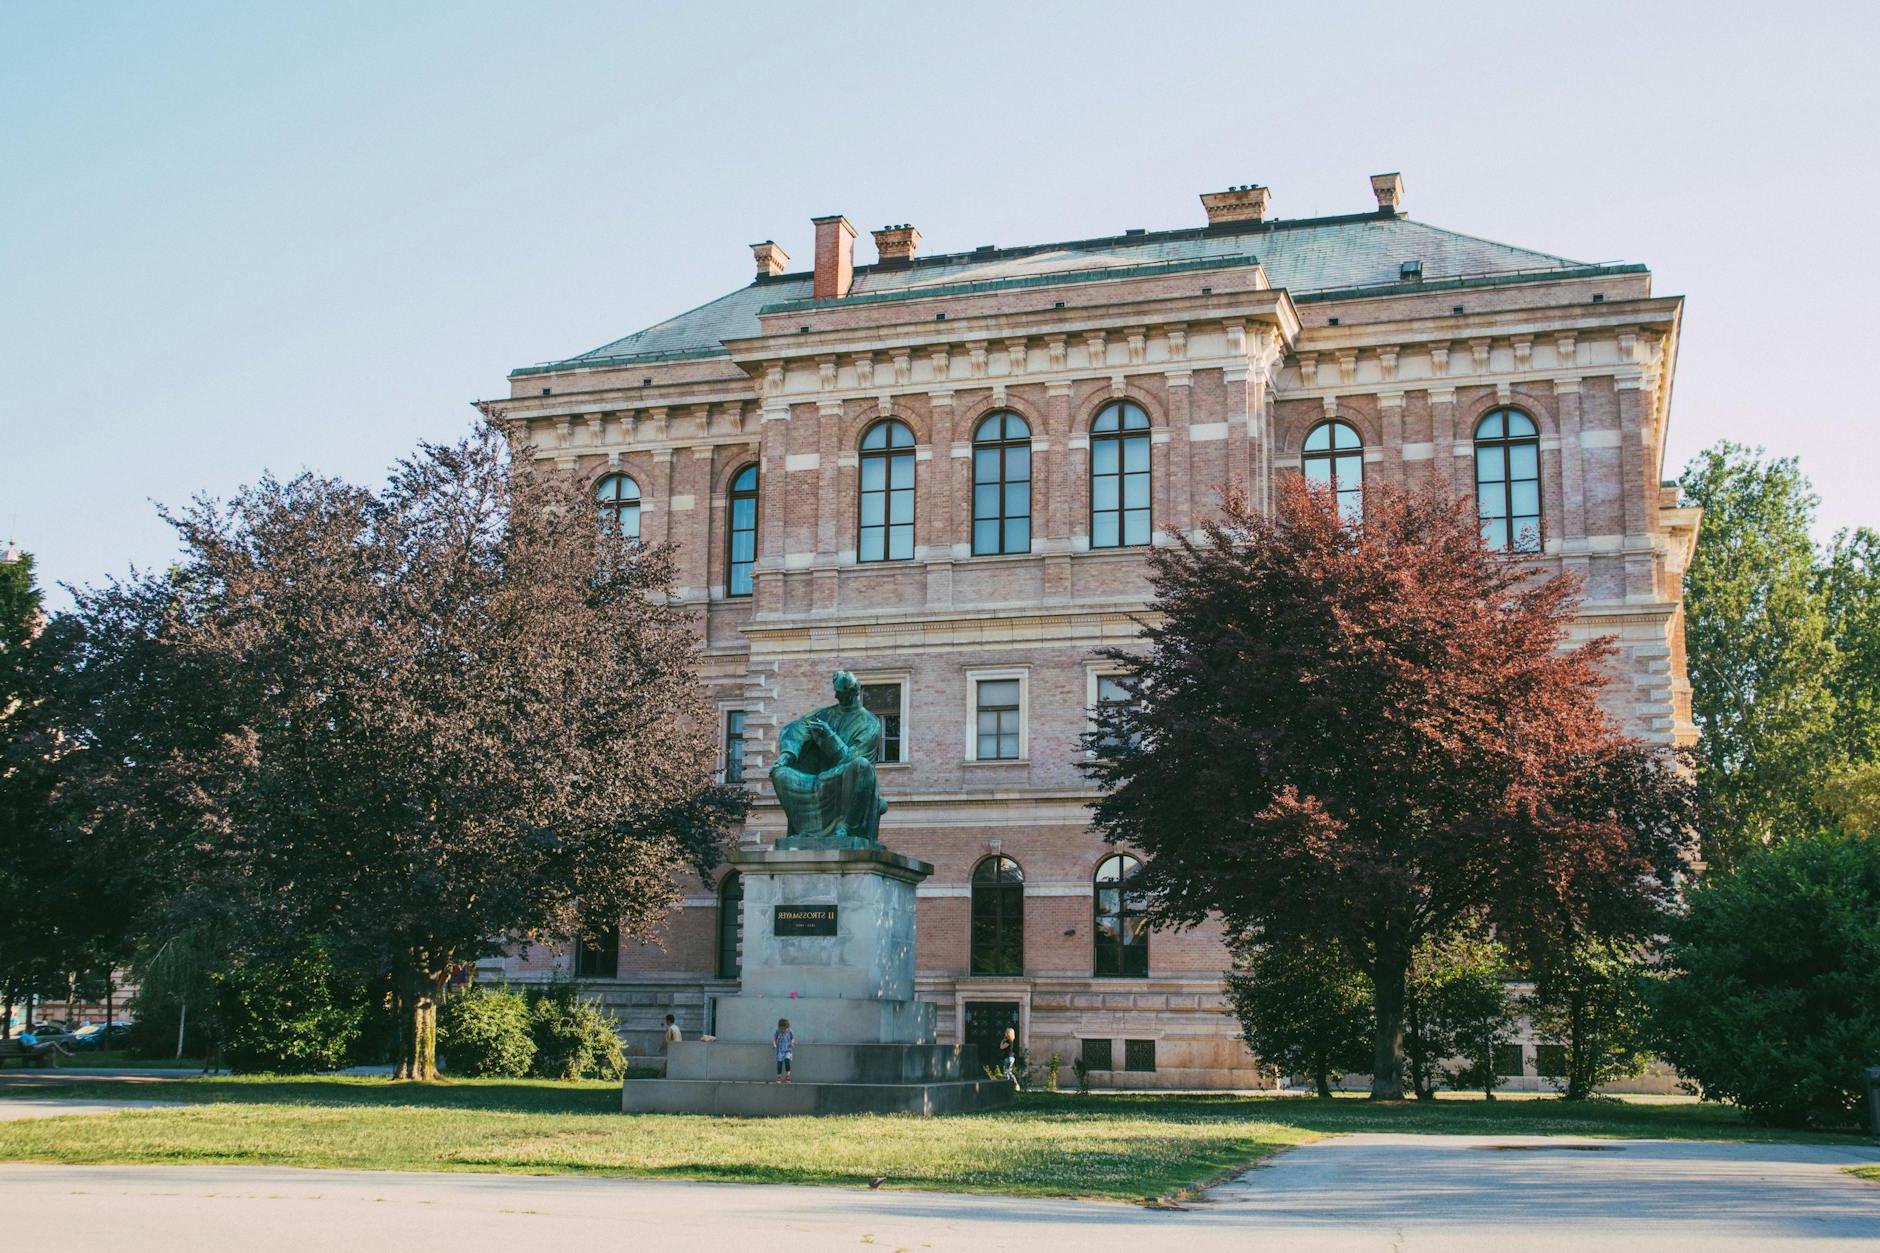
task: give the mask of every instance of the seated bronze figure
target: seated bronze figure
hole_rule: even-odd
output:
[[[819,709],[786,725],[779,736],[779,752],[768,774],[787,818],[788,831],[778,848],[879,848],[879,822],[888,805],[879,792],[875,768],[882,751],[882,722],[862,706],[860,684],[849,671],[837,671],[833,677],[836,704]]]

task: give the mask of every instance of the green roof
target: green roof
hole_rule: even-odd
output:
[[[918,259],[911,265],[857,267],[847,304],[1157,274],[1262,264],[1270,282],[1302,301],[1376,289],[1405,290],[1399,267],[1406,261],[1422,262],[1421,289],[1640,270],[1641,266],[1596,266],[1443,229],[1400,216],[1381,213],[1186,229],[1008,248],[990,248]],[[759,313],[779,307],[812,309],[831,303],[812,301],[812,275],[798,273],[761,279],[696,308],[573,357],[512,372],[518,376],[597,366],[725,355],[722,341],[758,335]]]

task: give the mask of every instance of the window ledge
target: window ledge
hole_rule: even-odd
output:
[[[995,766],[999,767],[1024,766],[1031,764],[1028,758],[1004,759],[979,759],[970,758],[964,759],[963,764],[969,766]]]

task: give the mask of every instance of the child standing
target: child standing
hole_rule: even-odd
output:
[[[776,1064],[777,1078],[772,1082],[788,1084],[792,1082],[791,1069],[793,1056],[794,1034],[787,1018],[781,1018],[773,1038]]]

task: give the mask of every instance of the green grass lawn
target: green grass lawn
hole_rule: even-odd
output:
[[[695,1116],[618,1114],[618,1085],[535,1081],[462,1081],[420,1086],[374,1079],[181,1079],[124,1086],[57,1082],[0,1089],[0,1099],[123,1098],[183,1102],[180,1108],[0,1123],[0,1159],[80,1163],[233,1163],[367,1169],[490,1171],[853,1185],[884,1175],[888,1186],[1135,1200],[1168,1195],[1228,1176],[1281,1149],[1340,1132],[1366,1130],[1726,1139],[1836,1139],[1751,1128],[1732,1109],[1686,1103],[1601,1102],[1580,1106],[1553,1100],[1449,1100],[1377,1107],[1362,1100],[1105,1094],[1085,1097],[1027,1093],[1009,1110],[935,1120],[900,1116],[740,1120]]]

